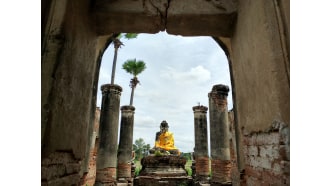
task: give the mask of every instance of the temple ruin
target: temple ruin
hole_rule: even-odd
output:
[[[119,119],[116,114],[120,112],[120,104],[111,102],[109,108],[103,108],[98,112],[107,111],[115,116],[104,115],[100,116],[99,129],[95,129],[96,115],[96,98],[98,79],[102,55],[111,41],[111,36],[120,33],[155,33],[166,30],[167,33],[185,36],[211,36],[226,53],[230,69],[234,107],[232,111],[218,110],[214,108],[226,108],[225,100],[226,96],[222,88],[216,87],[210,91],[208,111],[219,123],[214,127],[220,127],[209,135],[216,140],[215,147],[211,145],[211,158],[216,160],[211,163],[211,167],[222,167],[209,181],[206,177],[204,148],[202,144],[195,144],[195,170],[194,181],[198,180],[198,184],[205,184],[218,185],[227,182],[233,185],[290,185],[290,1],[280,0],[170,0],[126,0],[116,1],[92,0],[42,0],[42,53],[41,142],[41,185],[85,185],[95,178],[95,184],[104,185],[127,185],[132,182],[121,183],[118,179],[117,168],[117,149],[113,148],[113,144],[118,144],[115,138],[119,127],[106,125],[108,119],[117,124]],[[110,99],[120,99],[121,88],[116,86],[105,86],[101,92]],[[202,121],[190,125],[203,125],[203,116],[207,110],[203,107],[194,107],[194,117],[200,117]],[[127,122],[135,115],[130,108],[124,109],[127,114]],[[119,175],[126,180],[127,166]],[[210,119],[210,126],[215,122]],[[130,137],[123,137],[125,141]]]

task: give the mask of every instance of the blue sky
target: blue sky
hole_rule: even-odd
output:
[[[129,86],[129,81],[133,77],[122,69],[122,64],[129,59],[135,59],[145,61],[147,69],[138,76],[141,83],[136,87],[133,105],[136,109],[135,113],[133,142],[139,138],[143,138],[147,144],[154,145],[155,134],[159,129],[161,121],[166,120],[169,124],[169,131],[174,132],[175,144],[182,152],[192,152],[194,147],[194,119],[192,107],[200,104],[208,107],[208,95],[214,84],[225,84],[229,86],[230,90],[228,98],[228,108],[232,109],[232,101],[230,77],[228,63],[225,54],[218,44],[210,37],[186,37],[170,35],[165,32],[161,32],[156,34],[139,34],[137,38],[128,40],[124,39],[120,40],[125,44],[118,51],[115,82],[123,88],[120,105],[128,105],[130,97],[131,90]],[[110,82],[113,57],[114,53],[113,45],[110,45],[103,56],[100,73],[98,89],[97,106],[101,107],[101,96],[100,85]]]

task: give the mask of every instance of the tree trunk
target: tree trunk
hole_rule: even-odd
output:
[[[115,47],[115,49],[113,63],[112,69],[111,82],[112,86],[114,83],[115,73],[116,67],[117,55],[118,47]]]
[[[130,100],[130,106],[134,105],[133,104],[133,98],[134,94],[135,86],[132,86],[132,88]]]

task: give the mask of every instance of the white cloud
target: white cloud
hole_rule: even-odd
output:
[[[179,83],[182,85],[187,84],[189,85],[198,83],[203,83],[211,79],[211,73],[206,69],[202,66],[200,65],[195,67],[190,68],[190,70],[185,72],[183,71],[181,72],[176,69],[172,67],[168,67],[164,70],[161,71],[160,77],[164,78],[167,80],[171,83]]]
[[[110,82],[111,78],[110,74],[105,73],[107,72],[102,72],[104,71],[103,69],[100,73],[100,75],[99,79],[105,82],[108,81]]]
[[[135,116],[135,121],[136,125],[135,125],[136,127],[145,128],[154,127],[156,123],[156,120],[152,117],[150,116],[139,115]]]

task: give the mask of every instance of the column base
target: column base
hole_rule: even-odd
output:
[[[100,169],[96,171],[96,173],[95,186],[115,186],[116,184],[116,168],[114,167],[107,167],[109,168]]]
[[[118,181],[120,179],[127,179],[132,177],[131,174],[131,164],[129,163],[118,163],[118,172],[117,177]]]
[[[211,166],[212,170],[212,176],[211,183],[215,184],[217,183],[225,185],[230,185],[232,184],[231,175],[231,166],[232,168],[231,161],[229,160],[212,160]]]
[[[204,183],[209,181],[209,158],[207,157],[196,157],[195,162],[196,173],[195,174],[195,179]]]

